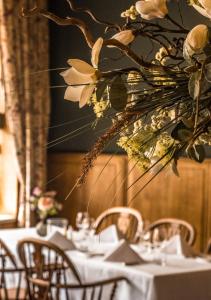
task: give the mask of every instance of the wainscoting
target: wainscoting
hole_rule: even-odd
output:
[[[127,157],[123,155],[101,155],[97,160],[93,168],[90,172],[88,176],[85,184],[73,191],[66,201],[65,199],[73,187],[80,173],[83,154],[61,153],[49,154],[48,172],[49,178],[48,189],[54,189],[58,191],[58,200],[62,201],[64,205],[62,215],[68,218],[73,225],[77,211],[89,209],[88,210],[93,217],[97,216],[103,211],[111,206],[124,205],[128,205],[137,209],[142,213],[143,217],[146,222],[151,222],[159,218],[166,217],[174,217],[183,219],[188,221],[195,226],[197,233],[196,248],[201,250],[205,247],[208,237],[211,236],[211,187],[210,183],[211,173],[211,160],[207,160],[204,164],[199,164],[187,159],[180,159],[178,168],[180,176],[178,177],[171,172],[167,171],[158,175],[144,190],[138,193],[144,183],[141,179],[127,191],[127,189],[140,175],[140,171],[134,168],[132,164],[128,163]],[[133,199],[136,194],[137,196]]]

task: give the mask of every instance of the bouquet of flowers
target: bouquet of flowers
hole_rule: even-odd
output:
[[[32,210],[36,211],[39,216],[41,220],[47,218],[47,216],[53,216],[57,214],[59,210],[63,209],[62,208],[62,204],[57,202],[55,199],[56,193],[56,191],[51,191],[43,192],[39,187],[35,187],[32,192],[32,194],[30,198],[31,208]]]
[[[183,1],[187,8],[204,16],[205,23],[197,24],[191,28],[187,28],[183,21],[183,14],[179,6],[181,1],[153,0],[141,0],[134,3],[131,1],[131,6],[119,14],[123,18],[117,23],[112,23],[107,20],[100,20],[90,9],[78,6],[71,0],[66,0],[69,5],[70,12],[75,12],[88,14],[92,21],[106,28],[96,39],[87,25],[82,19],[69,16],[65,18],[56,15],[42,8],[41,1],[35,1],[35,7],[28,10],[23,8],[22,12],[23,16],[39,15],[49,19],[62,26],[77,26],[81,31],[91,51],[90,63],[74,58],[69,59],[67,69],[61,73],[66,85],[64,99],[79,103],[79,108],[87,105],[92,107],[97,119],[106,118],[111,120],[111,125],[104,134],[100,136],[93,147],[85,157],[81,175],[77,182],[78,186],[84,182],[87,174],[96,158],[111,141],[116,139],[119,146],[125,150],[128,156],[141,171],[140,180],[146,173],[154,174],[149,182],[166,167],[170,167],[174,173],[178,175],[177,166],[178,159],[185,153],[191,159],[201,163],[205,158],[204,145],[211,146],[211,27],[209,23],[211,16],[211,0],[191,0]],[[109,51],[118,50],[126,59],[119,70],[115,68],[105,69],[102,64],[105,48]],[[177,5],[180,13],[180,21],[171,16],[171,11],[175,10],[173,5]],[[148,56],[142,51],[145,41],[149,42]]]

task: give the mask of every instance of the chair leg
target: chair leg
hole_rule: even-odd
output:
[[[16,292],[15,300],[18,300],[19,298],[21,286],[22,273],[20,271],[18,278],[18,283],[17,287]]]

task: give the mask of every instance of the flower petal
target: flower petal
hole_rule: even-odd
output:
[[[83,88],[85,89],[83,89],[80,97],[79,106],[81,108],[87,103],[92,95],[93,92],[95,88],[95,85],[89,85],[85,87]]]
[[[168,11],[166,4],[166,0],[150,0],[146,1],[142,0],[137,2],[136,3],[136,9],[143,19],[145,19],[149,20],[155,18],[164,18]]]
[[[98,38],[94,45],[92,49],[91,59],[92,65],[96,68],[98,68],[99,58],[100,53],[103,45],[103,38],[99,37],[101,38]]]
[[[159,6],[160,16],[162,15],[162,17],[165,17],[166,14],[168,14],[167,2],[167,0],[151,0],[154,1],[155,6]]]
[[[95,74],[84,74],[80,73],[72,67],[60,73],[61,77],[62,75],[65,81],[68,85],[73,85],[88,84],[96,81]]]
[[[193,52],[197,53],[202,51],[206,45],[208,41],[208,34],[209,34],[207,25],[202,24],[198,24],[200,25],[195,26],[188,34],[184,44],[187,48],[187,46],[191,48]]]
[[[111,39],[114,39],[120,42],[125,45],[127,45],[131,43],[134,39],[135,37],[132,30],[125,30],[118,32],[118,33],[111,37]]]
[[[209,0],[198,0],[198,1],[204,8],[211,17],[211,1]]]
[[[85,87],[85,86],[72,87],[71,86],[67,87],[67,88],[65,92],[64,99],[69,100],[74,102],[78,102],[80,100],[82,92]]]
[[[151,20],[157,17],[154,16],[154,14],[144,15],[146,14],[141,14],[141,17],[146,20]]]
[[[205,17],[206,17],[210,19],[211,19],[211,15],[208,14],[206,10],[198,5],[193,4],[192,6],[202,15]]]
[[[95,68],[84,61],[83,61],[79,59],[69,59],[68,62],[68,64],[72,66],[76,71],[83,74],[87,74],[90,75],[95,73]]]
[[[142,0],[137,2],[136,3],[136,9],[138,12],[139,13],[142,15],[143,13],[143,15],[147,15],[152,13],[152,10],[154,13],[155,9],[154,3],[151,2],[153,1],[146,1]]]

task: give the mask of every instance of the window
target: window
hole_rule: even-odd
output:
[[[1,61],[1,55],[0,57],[0,220],[5,219],[12,218],[16,215],[17,207],[17,178],[15,170],[15,166],[13,139],[11,134],[8,129],[5,119],[5,98],[3,78],[2,74],[3,74],[2,66]]]

